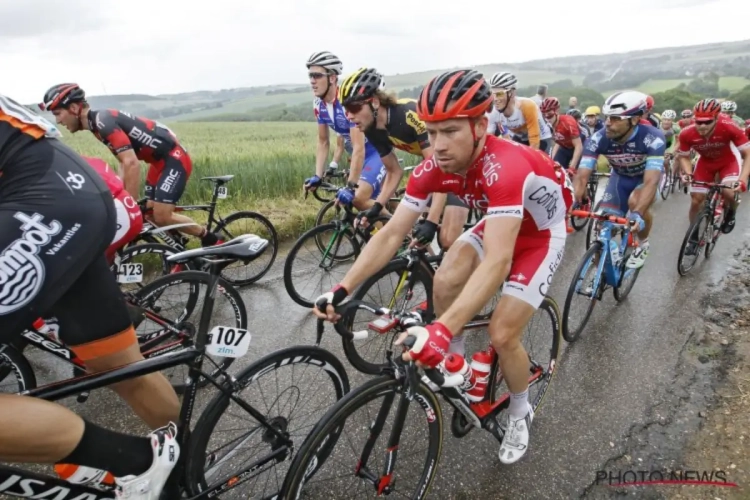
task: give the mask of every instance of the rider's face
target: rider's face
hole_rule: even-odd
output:
[[[506,90],[498,89],[497,90],[493,89],[493,93],[495,98],[495,108],[499,110],[503,109],[507,106],[509,98],[509,94]]]
[[[591,127],[595,126],[597,122],[597,115],[587,115],[585,118],[587,125]]]
[[[461,119],[455,119],[438,122],[427,122],[426,126],[430,141],[434,149],[434,155],[441,170],[447,173],[461,173],[469,167],[474,151],[474,139],[478,140],[485,134],[487,126],[487,118],[483,116],[477,120]],[[475,133],[472,135],[472,127]]]
[[[608,138],[618,138],[625,134],[632,125],[631,120],[635,119],[628,117],[608,116],[605,123],[605,133]]]
[[[374,120],[374,116],[371,107],[367,103],[362,102],[351,104],[344,106],[347,118],[357,126],[357,128],[364,132],[366,130],[370,127]]]
[[[326,69],[321,66],[311,66],[308,72],[309,79],[313,92],[316,97],[321,98],[325,95],[331,85],[335,85],[335,75],[330,74]]]
[[[673,125],[673,120],[669,119],[662,119],[661,125],[663,130],[668,130],[672,129]]]
[[[52,112],[55,117],[57,124],[66,127],[72,134],[82,129],[82,126],[77,114],[77,104],[72,104],[69,109],[57,109]]]

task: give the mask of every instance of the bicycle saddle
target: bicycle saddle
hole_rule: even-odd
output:
[[[200,179],[202,180],[209,180],[223,182],[227,182],[233,179],[234,175],[226,175],[222,176],[214,176],[204,177]]]
[[[234,258],[249,261],[254,259],[261,255],[269,244],[269,241],[252,234],[245,234],[237,237],[228,242],[217,245],[189,250],[166,257],[169,262],[182,262],[200,257],[215,257]]]

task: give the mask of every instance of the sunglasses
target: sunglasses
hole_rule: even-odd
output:
[[[326,76],[326,73],[316,72],[311,72],[308,74],[308,78],[317,80],[322,78]]]
[[[547,119],[551,119],[555,117],[556,116],[556,112],[547,112],[549,113],[545,113],[544,116]]]
[[[706,126],[712,125],[715,121],[716,120],[713,119],[709,120],[695,120],[695,124],[697,125]]]
[[[344,105],[345,110],[351,114],[355,114],[359,113],[362,109],[364,105],[370,103],[371,101],[369,98],[368,100],[351,103]]]
[[[495,97],[503,97],[507,95],[507,92],[508,91],[500,89],[502,90],[493,90],[492,92]]]

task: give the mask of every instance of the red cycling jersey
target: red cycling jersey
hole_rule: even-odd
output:
[[[733,144],[740,151],[750,147],[750,142],[741,129],[727,116],[722,114],[717,121],[713,131],[709,137],[705,138],[698,134],[696,126],[692,125],[682,130],[679,137],[679,148],[677,153],[684,156],[688,155],[691,149],[700,155],[701,161],[711,163],[725,163],[736,162],[736,157],[729,144]]]
[[[88,163],[105,181],[113,196],[116,197],[123,191],[124,185],[122,180],[104,160],[97,158],[82,156]]]
[[[564,187],[568,181],[564,172],[544,152],[510,141],[488,136],[482,152],[464,176],[443,172],[438,166],[434,156],[421,162],[414,170],[408,181],[401,205],[415,211],[424,212],[432,193],[453,193],[462,199],[468,206],[478,208],[486,212],[486,217],[515,217],[524,219],[518,237],[549,235],[549,229],[564,221],[570,194]]]
[[[682,119],[678,121],[678,125],[680,129],[684,129],[693,124],[694,123],[694,119],[692,118],[688,118],[690,119]]]
[[[574,149],[573,139],[580,138],[580,130],[577,122],[573,116],[567,115],[560,115],[554,129],[554,140],[559,146],[568,149]]]

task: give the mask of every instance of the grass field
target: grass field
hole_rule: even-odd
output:
[[[692,80],[688,78],[684,79],[676,79],[648,80],[640,85],[637,89],[645,93],[650,94],[661,92],[677,87],[682,83],[688,83]],[[723,90],[725,89],[731,92],[735,92],[744,88],[745,86],[750,85],[750,79],[734,76],[725,76],[719,78],[719,88]],[[605,91],[601,94],[606,98],[617,91]]]

